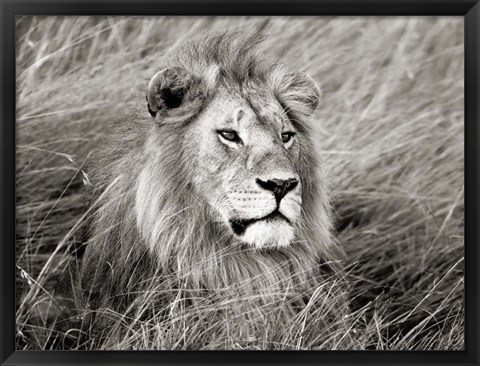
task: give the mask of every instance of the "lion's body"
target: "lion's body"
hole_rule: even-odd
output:
[[[279,234],[276,226],[271,239],[256,247],[241,241],[227,229],[202,190],[204,186],[222,173],[226,165],[233,165],[230,181],[239,186],[238,178],[246,168],[234,167],[238,160],[218,162],[218,151],[214,157],[204,131],[191,126],[200,121],[217,119],[220,112],[214,105],[233,103],[247,93],[274,94],[264,89],[266,83],[254,81],[267,79],[274,68],[277,78],[284,71],[277,66],[259,59],[255,49],[246,42],[237,44],[227,36],[221,36],[189,49],[179,59],[178,64],[195,74],[204,76],[203,89],[211,88],[180,111],[176,109],[161,116],[166,123],[156,124],[144,109],[134,108],[112,130],[106,144],[96,153],[92,175],[93,188],[89,197],[96,210],[90,225],[91,236],[83,259],[81,275],[84,303],[94,309],[109,307],[121,312],[149,303],[151,308],[166,309],[179,298],[188,299],[191,307],[201,298],[222,304],[221,309],[233,308],[237,314],[252,311],[281,311],[284,315],[293,314],[315,294],[322,293],[332,295],[332,290],[342,274],[338,261],[341,253],[331,234],[331,217],[326,184],[314,146],[313,137],[301,107],[292,102],[287,108],[300,110],[294,116],[301,146],[292,151],[296,159],[295,172],[300,178],[302,186],[297,195],[291,194],[291,202],[302,200],[301,213],[290,229]],[[271,243],[278,235],[294,235],[294,241],[289,240],[275,248]],[[296,206],[285,203],[285,212],[290,213]],[[228,89],[230,84],[241,85],[237,92]],[[255,116],[245,108],[245,119]],[[256,230],[248,234],[256,239]],[[252,100],[241,105],[253,105]],[[262,106],[251,108],[258,112]]]

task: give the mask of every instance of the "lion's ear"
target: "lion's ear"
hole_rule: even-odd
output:
[[[309,76],[303,73],[288,73],[282,77],[280,82],[276,86],[276,92],[277,96],[283,105],[290,110],[303,114],[307,116],[312,114],[318,106],[321,95],[321,90],[315,81]]]
[[[158,114],[157,113],[163,110],[175,109],[181,106],[189,91],[196,79],[187,71],[180,67],[173,67],[164,69],[158,72],[153,76],[148,85],[146,97],[150,114],[154,117]]]

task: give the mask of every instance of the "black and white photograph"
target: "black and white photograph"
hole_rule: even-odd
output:
[[[461,16],[104,16],[18,15],[15,19],[16,78],[15,199],[16,349],[68,351],[143,350],[331,351],[342,350],[461,351],[465,349],[464,238],[465,17]]]

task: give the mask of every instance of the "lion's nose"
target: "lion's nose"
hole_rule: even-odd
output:
[[[298,179],[294,178],[284,180],[280,179],[272,179],[264,181],[260,179],[256,179],[256,183],[262,188],[270,191],[274,193],[277,202],[279,202],[287,193],[295,188],[298,184]]]

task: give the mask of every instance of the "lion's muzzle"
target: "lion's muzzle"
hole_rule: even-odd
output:
[[[284,179],[275,178],[267,179],[261,179],[257,178],[246,187],[244,186],[237,189],[229,190],[222,205],[226,211],[224,216],[233,232],[240,240],[256,247],[276,247],[289,245],[294,238],[294,225],[300,215],[301,209],[301,185],[299,179],[291,176]]]

